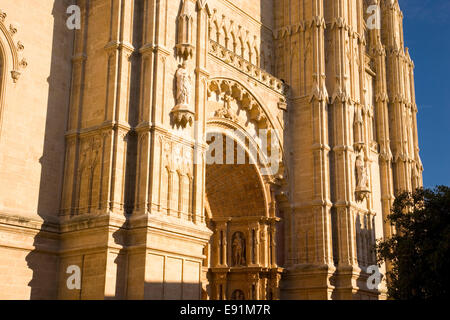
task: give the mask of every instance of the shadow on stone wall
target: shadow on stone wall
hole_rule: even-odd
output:
[[[43,220],[40,230],[35,237],[33,245],[34,249],[27,255],[26,260],[28,266],[33,272],[33,276],[28,285],[31,287],[30,299],[53,299],[57,298],[58,262],[57,252],[58,248],[58,216],[62,186],[65,148],[65,134],[69,104],[71,77],[71,59],[74,33],[66,27],[66,9],[74,1],[70,0],[54,1],[52,13],[54,19],[53,40],[51,51],[51,69],[47,79],[49,88],[48,95],[43,153],[40,159],[41,169],[41,174],[38,204],[38,214]],[[38,20],[34,20],[29,23],[38,23]],[[34,27],[39,29],[39,24]],[[33,108],[32,103],[29,108]]]

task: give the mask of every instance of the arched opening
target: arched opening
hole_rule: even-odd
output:
[[[222,133],[216,133],[208,142],[214,141],[221,136],[223,149],[211,151],[212,143],[208,152],[214,157],[214,161],[207,161],[205,180],[206,193],[205,202],[207,225],[213,232],[209,245],[207,264],[208,268],[208,294],[210,300],[262,300],[276,298],[278,294],[279,269],[276,264],[275,251],[276,224],[278,220],[270,209],[271,204],[270,189],[262,177],[260,170],[247,145],[243,145],[229,135]],[[222,156],[218,156],[217,152],[222,152]]]
[[[213,233],[205,253],[206,257],[204,264],[205,280],[203,290],[204,298],[216,300],[262,300],[279,298],[279,286],[282,270],[277,264],[277,256],[283,262],[284,245],[282,229],[284,225],[280,222],[285,202],[281,191],[284,180],[284,171],[282,163],[282,143],[259,99],[241,84],[232,79],[214,78],[208,83],[208,89],[206,141],[209,145],[206,155],[205,182],[205,214],[208,226]],[[277,242],[281,248],[277,250]]]

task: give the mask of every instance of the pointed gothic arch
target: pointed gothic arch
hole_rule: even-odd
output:
[[[17,32],[17,28],[14,24],[10,24],[7,28],[6,19],[7,15],[0,10],[0,46],[2,47],[3,55],[4,68],[9,71],[9,73],[13,81],[16,82],[19,80],[21,74],[20,70],[26,67],[27,63],[25,59],[21,59],[20,55],[20,51],[24,50],[23,44],[19,41],[15,42],[14,37]]]
[[[260,98],[242,83],[234,79],[220,77],[209,79],[208,86],[207,119],[206,135],[215,134],[213,139],[206,138],[211,148],[207,151],[212,153],[211,147],[213,143],[222,147],[221,151],[223,155],[221,163],[206,163],[205,174],[205,208],[208,226],[213,232],[209,245],[211,249],[207,264],[209,271],[208,276],[211,299],[233,299],[239,291],[241,299],[269,299],[273,296],[278,297],[281,270],[277,265],[276,257],[277,253],[276,234],[280,231],[278,205],[280,185],[285,182],[285,173],[283,163],[283,146],[275,126],[275,122]],[[260,130],[267,132],[267,137],[262,137]],[[217,137],[223,137],[217,144]],[[273,157],[276,148],[277,156]],[[277,145],[271,145],[275,140]],[[275,170],[272,163],[276,163]],[[254,270],[267,270],[262,272]]]
[[[0,135],[1,137],[1,132],[4,109],[5,109],[6,89],[8,82],[12,80],[13,84],[19,80],[21,73],[21,69],[27,68],[27,61],[20,56],[20,52],[24,50],[24,45],[19,41],[15,41],[14,37],[17,32],[17,28],[14,24],[10,24],[7,28],[6,20],[7,14],[0,9]]]

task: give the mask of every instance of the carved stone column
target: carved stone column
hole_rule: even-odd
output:
[[[62,241],[60,265],[64,266],[75,248],[77,252],[75,259],[86,261],[82,271],[85,278],[81,281],[85,283],[80,299],[102,299],[107,296],[123,297],[124,292],[115,291],[115,284],[118,277],[123,277],[123,261],[120,255],[124,245],[122,226],[125,222],[125,199],[124,195],[128,137],[131,127],[128,116],[131,96],[129,96],[131,60],[134,50],[132,43],[134,29],[130,27],[134,13],[132,3],[119,0],[108,1],[104,0],[92,1],[85,0],[79,1],[82,17],[82,25],[81,30],[76,31],[73,78],[67,135],[68,139],[68,157],[65,166],[65,189],[63,193],[61,235]],[[103,6],[111,24],[106,25],[99,23],[97,6]],[[101,70],[106,70],[105,81],[100,80],[92,70]],[[59,296],[64,297],[68,290],[61,283]],[[91,282],[87,276],[94,273],[98,279]],[[98,91],[90,90],[83,85],[88,83]],[[95,233],[88,231],[94,226]],[[77,219],[73,221],[73,215],[78,215]],[[99,264],[105,269],[98,269]],[[117,258],[117,265],[113,262]]]
[[[299,6],[289,2],[277,1],[275,6],[277,31],[276,36],[277,76],[286,80],[290,87],[288,104],[289,120],[289,138],[287,142],[289,146],[290,171],[293,172],[289,187],[292,194],[292,213],[289,219],[291,238],[289,243],[291,263],[283,282],[285,298],[298,299],[311,287],[318,297],[328,297],[330,292],[329,283],[333,268],[331,216],[330,183],[329,173],[330,169],[328,119],[328,91],[326,87],[326,68],[325,33],[326,29],[324,3],[331,3],[323,0],[311,0]],[[300,239],[305,239],[305,233],[314,241],[307,247],[314,252],[314,262],[306,264],[297,264],[295,258],[305,253],[307,249]],[[314,277],[307,278],[303,275],[314,270]],[[309,159],[306,161],[299,161],[299,159]],[[299,281],[300,278],[307,281]]]
[[[387,59],[386,71],[387,77],[387,91],[389,98],[390,142],[393,155],[393,162],[394,192],[411,191],[411,170],[409,160],[411,156],[408,146],[407,128],[409,127],[409,122],[406,116],[407,112],[407,102],[406,97],[404,73],[406,62],[403,39],[402,24],[403,15],[401,11],[397,0],[395,1],[384,1],[382,4],[382,20],[383,18],[382,38],[385,43]]]
[[[208,47],[209,43],[207,35],[208,33],[209,14],[209,9],[205,0],[197,0],[197,31],[195,65],[195,117],[196,125],[194,129],[195,148],[194,153],[194,169],[193,173],[194,183],[194,193],[193,206],[194,222],[199,223],[204,223],[204,209],[205,179],[205,169],[206,163],[204,155],[206,148],[206,142],[204,140],[206,129],[207,81],[209,77],[209,73],[207,70]]]

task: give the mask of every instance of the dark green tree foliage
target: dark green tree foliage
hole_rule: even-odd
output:
[[[389,261],[392,270],[387,274],[388,282],[388,293],[390,298],[397,299],[442,299],[450,297],[450,187],[440,186],[433,190],[425,189],[419,189],[413,193],[404,193],[398,196],[394,202],[392,212],[388,217],[388,221],[395,227],[396,233],[393,237],[377,244],[378,258],[380,263],[384,261]]]

